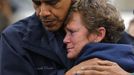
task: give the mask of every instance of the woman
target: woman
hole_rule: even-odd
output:
[[[115,7],[114,7],[110,4],[106,3],[106,1],[104,0],[82,0],[77,3],[77,4],[73,6],[69,17],[67,21],[67,25],[65,28],[67,34],[66,35],[64,39],[64,43],[66,44],[67,50],[67,56],[70,60],[74,60],[75,61],[74,65],[75,65],[87,59],[93,58],[97,57],[98,58],[109,60],[117,63],[125,70],[129,72],[134,72],[134,66],[133,68],[134,63],[134,59],[133,52],[132,53],[133,46],[120,44],[115,44],[119,39],[124,30],[124,27],[122,19],[121,19],[119,14]]]

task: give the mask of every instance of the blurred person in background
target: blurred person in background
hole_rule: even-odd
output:
[[[133,38],[134,40],[134,18],[130,21],[127,31]]]
[[[11,21],[11,23],[13,23],[28,16],[32,15],[34,12],[34,7],[33,9],[31,0],[9,0],[10,3],[12,8],[13,13]]]
[[[121,39],[117,42],[119,43],[124,44],[122,43],[134,45],[134,17],[129,23],[129,25],[127,31],[126,31],[122,34]]]
[[[134,17],[129,23],[129,25],[127,31],[128,35],[132,41],[131,41],[134,46]]]
[[[10,18],[12,14],[12,10],[10,4],[8,0],[1,0],[0,3],[0,32],[10,24]]]
[[[129,24],[127,31],[125,31],[121,37],[121,38],[118,42],[122,44],[124,43],[134,45],[134,19],[132,19]],[[123,41],[122,42],[122,40],[123,40]]]

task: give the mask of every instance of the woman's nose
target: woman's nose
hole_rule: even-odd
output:
[[[64,38],[63,42],[66,44],[70,42],[70,38],[68,34],[66,34],[66,36]]]

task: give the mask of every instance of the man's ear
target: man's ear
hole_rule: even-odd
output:
[[[97,42],[101,42],[105,37],[106,33],[106,29],[104,27],[100,27],[96,30],[98,31],[97,36],[95,40]]]

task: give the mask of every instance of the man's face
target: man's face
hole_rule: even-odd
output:
[[[36,14],[40,19],[43,25],[43,27],[50,31],[55,31],[59,29],[62,25],[67,14],[70,6],[71,4],[71,0],[32,0],[33,2],[36,13]]]
[[[64,44],[65,42],[67,50],[68,54],[67,52],[67,57],[70,59],[75,59],[78,55],[82,49],[86,44],[94,41],[94,39],[95,39],[93,34],[89,34],[89,31],[88,30],[84,25],[80,17],[80,14],[76,12],[71,16],[73,16],[68,23],[65,29],[66,31],[66,35],[64,39]]]

